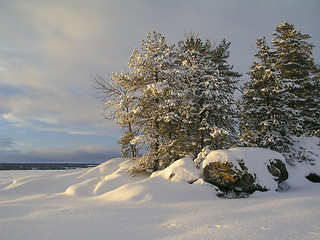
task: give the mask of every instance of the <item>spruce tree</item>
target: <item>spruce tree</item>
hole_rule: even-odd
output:
[[[215,49],[208,40],[204,43],[199,37],[191,36],[184,42],[179,42],[178,52],[183,65],[182,67],[185,75],[184,82],[185,90],[184,94],[185,100],[182,105],[185,131],[189,137],[189,142],[185,144],[190,148],[190,152],[197,153],[201,151],[205,146],[209,146],[214,149],[225,148],[230,147],[235,139],[234,130],[235,123],[234,119],[235,115],[235,110],[232,105],[234,104],[233,94],[236,88],[237,79],[240,75],[239,73],[232,71],[233,67],[226,62],[229,56],[229,46],[231,45],[224,40]]]
[[[320,99],[319,68],[316,66],[312,57],[312,51],[313,45],[306,41],[311,37],[295,29],[293,25],[288,23],[284,23],[276,28],[276,32],[272,41],[272,49],[267,45],[264,38],[258,39],[257,45],[259,50],[256,56],[259,60],[255,61],[251,67],[252,71],[249,74],[251,78],[249,82],[245,84],[245,90],[242,99],[240,127],[240,134],[243,142],[249,146],[258,146],[270,148],[284,154],[289,162],[300,160],[300,153],[296,153],[292,146],[293,136],[298,136],[302,135],[309,136],[317,134],[320,128],[319,99]]]
[[[308,136],[315,134],[320,128],[320,113],[319,106],[320,92],[319,75],[316,75],[319,71],[312,57],[313,44],[306,41],[311,38],[308,34],[302,34],[300,30],[295,29],[294,25],[288,23],[284,23],[279,26],[276,29],[272,43],[275,49],[276,59],[275,66],[278,71],[287,91],[285,93],[286,97],[285,101],[288,106],[294,113],[294,121],[291,128],[289,130],[292,135],[300,136],[300,135],[304,134]]]
[[[292,143],[291,139],[287,132],[288,126],[291,122],[291,120],[286,118],[289,114],[290,117],[293,114],[286,112],[288,111],[283,98],[284,89],[283,88],[281,79],[278,72],[275,67],[275,53],[266,43],[264,38],[259,38],[257,42],[258,51],[256,55],[258,61],[255,61],[251,67],[252,71],[249,73],[250,79],[245,85],[241,103],[241,110],[240,133],[241,141],[247,146],[257,146],[267,148],[284,153],[289,152],[289,148]]]

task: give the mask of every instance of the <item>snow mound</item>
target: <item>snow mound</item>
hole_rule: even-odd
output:
[[[314,183],[307,179],[306,177],[310,175],[311,174],[315,174],[319,176],[320,176],[320,160],[319,158],[315,160],[314,160],[311,165],[309,162],[299,162],[294,165],[289,165],[288,169],[290,174],[291,174],[291,178],[289,175],[289,178],[287,182],[296,189],[305,188],[309,186],[307,185],[320,185],[319,183]]]
[[[317,162],[320,158],[320,139],[317,137],[293,137],[293,148],[295,152],[301,159],[301,160],[305,160],[309,161],[313,163]]]
[[[233,148],[226,150],[219,150],[213,151],[207,155],[205,159],[202,162],[202,170],[208,165],[213,162],[217,162],[224,163],[229,162],[233,164],[236,168],[241,169],[239,162],[240,160],[244,161],[245,166],[248,168],[248,172],[256,175],[256,182],[260,185],[265,187],[270,190],[278,190],[278,185],[274,178],[268,170],[267,166],[270,162],[270,160],[277,159],[281,160],[285,163],[284,157],[279,153],[271,150],[253,147],[247,148]]]
[[[173,204],[176,203],[197,201],[204,200],[209,201],[215,198],[215,191],[210,187],[206,185],[196,184],[191,185],[183,181],[175,182],[170,181],[161,177],[153,177],[147,179],[131,183],[126,184],[112,191],[110,191],[98,197],[100,199],[102,199],[107,202],[133,202],[142,203],[153,202]]]
[[[77,169],[78,170],[69,170],[65,172],[60,170],[56,171],[25,171],[30,172],[28,176],[18,177],[12,180],[7,181],[5,184],[1,184],[3,188],[1,193],[2,197],[9,196],[13,196],[17,197],[21,196],[25,197],[28,196],[43,195],[54,194],[58,194],[65,191],[70,185],[75,184],[79,182],[77,177],[84,172],[81,168],[81,170]],[[12,171],[8,171],[9,173]]]
[[[152,178],[159,177],[176,182],[184,181],[185,182],[192,183],[196,181],[201,178],[201,172],[197,167],[196,163],[191,159],[192,158],[188,156],[186,157],[176,161],[169,166],[165,169],[161,171],[154,172],[150,177]]]
[[[289,171],[293,177],[289,177],[288,183],[296,188],[301,188],[305,187],[309,184],[310,185],[316,184],[318,183],[313,183],[309,181],[306,177],[311,174],[315,174],[320,177],[320,138],[316,137],[293,137],[293,144],[292,148],[295,153],[300,160],[296,162],[295,161],[293,165],[289,165]]]
[[[87,196],[91,196],[92,194],[92,190],[97,183],[98,185],[99,179],[98,177],[97,177],[69,186],[67,190],[66,189],[65,194],[70,195]]]
[[[109,160],[89,170],[79,177],[78,179],[88,179],[100,176],[105,176],[113,173],[120,170],[126,169],[133,165],[133,161],[122,159],[124,158],[115,158],[110,160]]]
[[[74,184],[68,187],[64,194],[70,195],[85,196],[97,196],[101,195],[118,188],[126,184],[140,180],[139,176],[134,178],[125,171],[135,163],[133,161],[120,158],[115,158],[99,165],[89,170],[80,176],[78,178],[79,183]]]
[[[189,156],[176,161],[163,170],[154,172],[149,176],[132,177],[125,171],[121,171],[117,173],[127,178],[129,177],[128,181],[120,186],[99,196],[99,199],[103,199],[108,202],[151,202],[149,201],[158,202],[169,202],[171,203],[185,201],[192,201],[201,198],[212,199],[214,195],[211,187],[199,180],[198,184],[189,185],[201,178],[201,170],[198,169],[196,164]],[[105,177],[110,179],[111,175]]]
[[[158,171],[151,174],[142,174],[132,177],[126,170],[134,164],[134,161],[120,158],[113,159],[87,171],[78,177],[78,182],[69,186],[64,194],[68,196],[88,197],[92,197],[109,202],[132,202],[167,201],[173,202],[186,201],[191,201],[199,197],[206,196],[211,199],[214,195],[211,187],[203,187],[208,185],[203,182],[199,181],[192,187],[189,185],[200,179],[202,175],[202,171],[197,168],[197,165],[189,156],[176,161],[164,170]],[[199,191],[199,195],[194,193]]]

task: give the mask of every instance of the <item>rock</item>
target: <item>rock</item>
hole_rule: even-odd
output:
[[[258,148],[234,148],[227,150],[217,150],[213,151],[205,157],[202,162],[203,176],[204,180],[216,186],[224,196],[234,195],[239,196],[244,193],[248,195],[256,191],[265,191],[272,190],[280,192],[288,190],[289,186],[285,182],[288,178],[288,172],[286,166],[284,157],[279,153],[270,150]]]
[[[228,188],[232,185],[234,185],[237,180],[238,180],[238,176],[237,171],[234,170],[232,164],[228,162],[224,163],[217,162],[213,162],[208,165],[203,169],[203,173],[204,179],[205,181],[217,186]]]
[[[305,177],[310,181],[314,183],[320,183],[320,175],[316,173],[311,173]]]
[[[275,181],[279,184],[283,182],[288,179],[288,171],[287,171],[285,163],[283,162],[279,159],[274,159],[270,160],[268,165],[267,166],[268,170],[272,176],[273,176]]]
[[[255,175],[248,172],[247,168],[244,164],[243,160],[240,160],[241,164],[240,166],[243,166],[243,169],[239,169],[230,162],[220,163],[222,162],[213,162],[207,165],[203,170],[204,180],[218,187],[222,191],[226,193],[233,191],[239,192],[252,193],[257,190],[262,191],[267,191],[266,187],[263,187],[256,183],[256,179]]]

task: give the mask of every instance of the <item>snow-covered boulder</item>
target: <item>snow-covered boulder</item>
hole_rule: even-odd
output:
[[[160,177],[169,180],[177,182],[183,181],[184,182],[192,183],[196,181],[201,178],[201,170],[198,169],[196,163],[191,159],[192,158],[188,156],[186,157],[178,160],[174,162],[169,166],[163,170],[154,172],[150,177],[151,178]]]
[[[228,150],[219,150],[213,151],[206,156],[202,163],[203,174],[204,180],[218,187],[224,194],[229,192],[250,193],[257,191],[279,190],[279,185],[284,186],[281,183],[288,179],[288,173],[287,171],[284,157],[279,153],[270,150],[259,148],[233,148]]]

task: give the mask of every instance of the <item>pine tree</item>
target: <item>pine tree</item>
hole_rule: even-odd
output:
[[[292,136],[299,136],[303,134],[309,136],[316,134],[319,130],[320,121],[319,106],[320,100],[319,68],[316,66],[312,57],[312,52],[313,44],[306,42],[311,37],[295,29],[293,25],[288,23],[284,23],[276,28],[276,32],[272,41],[272,48],[266,45],[264,38],[258,39],[257,45],[259,50],[256,56],[259,61],[255,61],[251,67],[252,71],[249,74],[251,78],[249,82],[245,84],[245,91],[242,98],[242,103],[240,129],[240,134],[244,142],[250,146],[258,146],[270,148],[284,154],[289,162],[295,161],[300,155],[291,147],[292,143]]]
[[[288,126],[291,122],[291,120],[285,117],[293,115],[288,111],[283,98],[284,89],[283,88],[281,79],[278,72],[275,67],[275,53],[266,43],[264,38],[259,38],[257,42],[257,46],[259,49],[256,55],[259,61],[255,61],[251,67],[252,71],[249,74],[251,78],[245,85],[241,103],[241,114],[240,129],[241,141],[245,143],[248,146],[257,146],[267,148],[284,153],[289,151],[290,146],[292,142],[290,137],[287,133]]]
[[[243,75],[233,70],[233,66],[228,63],[228,59],[230,56],[230,52],[229,50],[231,43],[223,39],[217,47],[213,49],[212,54],[212,60],[216,66],[217,76],[219,80],[220,96],[218,95],[215,99],[222,99],[222,100],[216,111],[220,112],[220,119],[215,118],[216,124],[228,132],[227,134],[223,134],[220,129],[218,132],[216,127],[210,134],[213,136],[214,140],[212,146],[214,149],[225,148],[229,148],[237,142],[236,130],[235,130],[237,114],[235,107],[234,97],[234,93],[237,88],[238,79]],[[218,116],[214,112],[211,113],[215,114],[211,117]]]
[[[133,167],[132,171],[139,171],[139,169],[154,171],[166,167],[173,159],[173,155],[170,154],[170,147],[172,143],[170,136],[177,121],[173,109],[176,107],[174,102],[171,102],[174,90],[174,78],[172,68],[172,49],[174,48],[167,45],[163,36],[155,31],[147,35],[147,39],[142,41],[141,53],[136,48],[130,58],[129,66],[133,68],[131,85],[127,88],[132,91],[137,98],[139,103],[139,108],[134,113],[135,117],[141,120],[141,135],[134,140],[145,147],[148,153],[138,160],[137,164]]]
[[[295,116],[293,126],[290,130],[290,133],[298,136],[304,134],[308,136],[312,135],[320,129],[320,115],[319,104],[320,94],[318,69],[312,57],[313,44],[306,41],[311,38],[308,34],[302,34],[300,30],[296,30],[292,24],[284,23],[279,26],[276,29],[272,43],[275,49],[276,57],[275,67],[280,72],[280,77],[284,83],[285,87],[287,88],[285,101],[289,108],[293,110]]]
[[[201,151],[205,146],[209,146],[214,149],[224,148],[229,147],[234,139],[234,129],[235,123],[234,119],[235,111],[231,104],[234,104],[233,94],[236,88],[237,79],[241,74],[232,71],[233,66],[230,66],[227,62],[229,55],[229,48],[230,44],[223,40],[220,45],[214,48],[209,41],[204,42],[199,38],[191,36],[184,42],[180,42],[178,50],[182,65],[183,71],[185,75],[183,84],[185,91],[183,96],[186,100],[182,104],[184,123],[183,128],[190,140],[184,145],[195,154]]]

